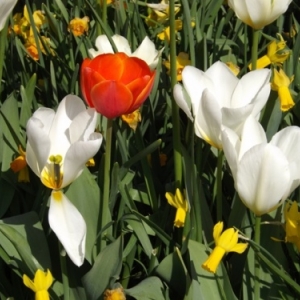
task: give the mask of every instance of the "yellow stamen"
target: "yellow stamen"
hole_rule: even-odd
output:
[[[49,158],[49,163],[44,168],[41,173],[41,180],[44,185],[51,189],[55,190],[60,189],[61,186],[63,181],[63,174],[61,170],[62,160],[62,156],[60,155],[51,155]]]

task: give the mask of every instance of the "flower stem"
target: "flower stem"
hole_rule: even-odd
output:
[[[64,295],[64,300],[68,300],[70,299],[69,290],[69,282],[67,269],[66,254],[64,249],[60,242],[59,243],[59,253],[61,269],[62,278]]]
[[[105,150],[104,171],[104,176],[103,193],[101,209],[101,225],[100,229],[102,229],[110,220],[109,221],[108,209],[109,205],[110,189],[110,182],[111,155],[112,136],[113,120],[111,119],[107,119],[106,135],[105,146]],[[104,247],[100,246],[101,250]]]
[[[216,182],[217,188],[216,186],[217,191],[216,198],[216,205],[217,213],[216,211],[217,221],[221,221],[222,219],[222,212],[223,208],[222,201],[223,203],[222,194],[222,175],[223,159],[224,155],[222,150],[218,150],[217,172],[216,177]]]
[[[260,263],[259,265],[260,250],[258,249],[256,253],[255,251],[255,261],[254,280],[255,280],[254,287],[254,299],[260,299],[260,284],[259,280],[260,276]],[[260,240],[261,218],[260,216],[256,216],[255,223],[255,231],[254,240],[256,244],[260,245]]]
[[[173,134],[174,160],[175,182],[175,187],[181,188],[182,172],[182,167],[180,139],[180,134],[179,113],[179,109],[173,97],[172,98],[172,112]],[[176,46],[175,23],[175,1],[169,1],[169,8],[170,30],[170,64],[171,86],[172,91],[177,81],[176,55]]]
[[[255,70],[257,66],[258,51],[258,47],[259,33],[261,31],[253,29],[252,43],[251,54],[252,70]]]

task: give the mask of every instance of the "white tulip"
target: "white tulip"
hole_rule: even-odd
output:
[[[119,35],[112,35],[112,39],[118,51],[119,52],[123,52],[129,56],[139,58],[145,61],[151,70],[155,69],[157,65],[163,49],[159,51],[156,49],[154,43],[146,36],[138,48],[132,53],[129,43],[127,39]],[[88,50],[90,57],[93,58],[101,54],[110,53],[114,53],[113,49],[106,35],[101,35],[96,38],[95,45],[98,50],[90,49]]]
[[[228,4],[234,11],[237,17],[243,22],[255,29],[260,29],[276,20],[279,16],[286,12],[287,9],[292,0],[228,0]]]
[[[183,86],[179,84],[175,85],[173,93],[177,103],[185,112],[190,119],[194,120],[195,134],[216,148],[222,149],[221,129],[223,125],[235,131],[240,131],[244,122],[249,115],[253,115],[259,117],[260,112],[268,99],[270,91],[270,85],[269,81],[271,73],[268,69],[255,70],[248,73],[239,80],[223,62],[216,62],[205,72],[188,65],[183,69],[182,76]]]
[[[44,185],[53,190],[50,199],[50,205],[48,218],[50,226],[57,236],[71,259],[78,266],[83,264],[85,253],[86,225],[84,220],[80,213],[67,197],[63,194],[62,189],[74,181],[82,172],[87,161],[95,155],[99,149],[102,141],[102,134],[94,132],[96,123],[97,115],[96,111],[91,108],[86,109],[82,101],[79,97],[72,95],[68,95],[61,101],[56,112],[48,108],[39,108],[29,120],[26,127],[28,140],[26,150],[26,158],[28,164],[36,175],[39,176]]]
[[[9,16],[17,2],[17,0],[1,0],[0,3],[0,32],[4,27],[6,22]]]
[[[282,204],[282,203],[300,183],[300,158],[298,154],[300,150],[300,128],[295,126],[291,126],[284,129],[275,134],[269,143],[267,143],[265,132],[257,120],[251,115],[245,122],[240,138],[235,132],[228,128],[223,127],[222,133],[223,149],[235,182],[235,187],[243,203],[258,216],[270,212]]]

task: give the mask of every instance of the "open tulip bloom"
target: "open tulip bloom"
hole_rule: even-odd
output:
[[[145,61],[136,57],[130,57],[122,52],[114,54],[101,54],[92,59],[85,59],[82,64],[81,69],[81,76],[80,81],[82,93],[88,105],[95,108],[98,112],[108,118],[114,118],[126,114],[130,114],[141,106],[151,92],[155,77],[155,71],[151,71]]]
[[[136,57],[145,61],[151,70],[155,69],[157,65],[163,49],[159,51],[155,49],[155,44],[150,40],[148,36],[146,36],[138,48],[132,53],[128,40],[122,36],[118,35],[114,35],[111,37],[118,51],[118,52],[122,52],[131,57]],[[90,57],[93,58],[101,54],[114,53],[112,46],[109,41],[106,35],[101,35],[96,38],[95,45],[98,50],[90,49],[88,50]]]
[[[259,118],[260,111],[264,106],[268,99],[270,91],[270,84],[269,82],[271,71],[266,69],[252,71],[243,76],[239,80],[224,63],[219,61],[215,63],[205,72],[191,66],[187,66],[183,69],[182,76],[183,86],[179,84],[175,85],[173,93],[176,101],[179,106],[187,115],[194,122],[195,134],[216,148],[222,149],[221,130],[223,125],[230,128],[238,133],[249,114]]]
[[[265,214],[273,210],[283,203],[283,202],[300,183],[300,160],[299,156],[300,146],[300,128],[295,126],[286,127],[274,135],[268,144],[265,133],[262,127],[254,117],[250,116],[245,122],[240,138],[235,132],[228,128],[223,128],[222,135],[223,147],[225,155],[232,172],[235,183],[235,187],[243,203],[258,216]]]
[[[243,22],[255,29],[261,29],[265,26],[273,22],[274,21],[287,10],[289,5],[293,0],[228,0],[228,4],[234,11],[237,17]]]
[[[39,176],[43,184],[52,190],[48,217],[50,226],[55,233],[71,259],[78,266],[83,264],[85,253],[86,225],[84,220],[80,213],[72,203],[63,193],[62,189],[74,181],[82,172],[87,161],[96,154],[100,147],[102,140],[102,134],[94,132],[96,123],[97,114],[95,110],[91,108],[86,109],[82,100],[76,96],[72,95],[68,95],[63,99],[59,105],[56,114],[53,109],[45,108],[39,108],[29,120],[26,127],[28,140],[26,150],[26,158],[28,164],[36,175]]]

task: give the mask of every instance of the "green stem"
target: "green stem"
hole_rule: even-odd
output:
[[[67,268],[66,255],[65,250],[59,241],[59,253],[61,269],[63,286],[64,296],[64,300],[68,300],[70,299],[69,290],[69,281]]]
[[[102,21],[105,26],[107,23],[107,0],[100,0],[100,4],[102,9]]]
[[[172,97],[172,112],[173,134],[174,161],[175,181],[176,187],[181,188],[182,170],[182,166],[180,140],[180,132],[179,113],[179,109],[174,99]],[[175,1],[169,1],[169,5],[170,31],[170,64],[171,86],[172,91],[177,81],[176,55],[176,46],[175,23]]]
[[[102,229],[110,220],[108,212],[109,204],[110,191],[111,161],[111,154],[112,136],[113,120],[111,119],[107,119],[105,147],[105,151],[104,172],[104,179],[103,190],[101,217],[101,225],[100,229]],[[101,244],[100,249],[102,249],[104,245],[103,246],[101,241]]]
[[[251,54],[252,70],[255,70],[257,66],[258,50],[258,45],[259,35],[260,31],[258,30],[253,29],[252,43]]]
[[[259,265],[260,250],[258,249],[256,253],[255,251],[255,260],[254,281],[255,279],[254,286],[254,299],[260,299],[260,263]],[[254,240],[256,244],[260,245],[260,240],[261,222],[261,218],[260,216],[256,216],[255,223],[255,231]]]
[[[218,150],[217,172],[216,177],[217,193],[216,198],[217,204],[216,202],[217,213],[216,211],[217,221],[221,221],[222,219],[222,215],[223,205],[222,189],[222,175],[223,159],[224,155],[222,150]]]

